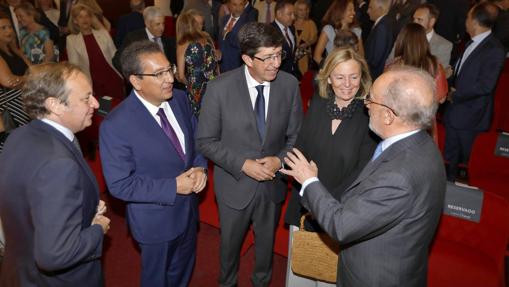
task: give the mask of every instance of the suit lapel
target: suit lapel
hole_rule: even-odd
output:
[[[251,100],[249,89],[247,85],[247,82],[245,74],[245,65],[243,65],[236,70],[237,74],[236,80],[237,88],[235,90],[240,92],[238,96],[240,96],[241,106],[244,112],[241,114],[247,115],[251,124],[251,130],[259,140],[258,130],[257,128],[256,117]],[[260,144],[264,144],[263,143],[260,139]],[[269,103],[270,106],[270,100]],[[267,133],[267,128],[266,131]]]
[[[34,120],[34,125],[38,126],[39,128],[43,129],[56,138],[72,153],[76,160],[85,172],[88,177],[96,190],[98,195],[99,188],[95,176],[91,170],[88,164],[83,157],[83,156],[74,146],[71,141],[60,132],[51,126],[39,120]]]
[[[492,36],[492,34],[490,34],[469,54],[467,59],[465,61],[461,66],[461,68],[459,72],[458,77],[461,76],[461,75],[465,69],[476,57],[484,48],[484,47],[490,40]]]
[[[185,162],[187,167],[189,162],[191,158],[191,143],[192,139],[190,133],[190,128],[188,125],[189,121],[186,121],[183,112],[177,102],[177,99],[173,98],[167,101],[170,106],[178,123],[178,124],[184,135],[186,151],[185,154]]]

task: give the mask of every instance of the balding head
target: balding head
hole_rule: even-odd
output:
[[[383,74],[375,81],[371,90],[371,94],[370,99],[372,103],[367,102],[370,110],[370,126],[374,132],[383,138],[385,138],[413,130],[418,129],[426,129],[430,127],[435,116],[437,108],[437,104],[435,96],[435,84],[433,79],[427,72],[413,67],[404,66],[402,67],[396,67]]]

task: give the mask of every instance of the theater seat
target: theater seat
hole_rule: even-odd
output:
[[[484,197],[481,218],[479,223],[465,220],[447,215],[442,215],[436,235],[431,247],[428,265],[428,287],[434,287],[467,286],[504,287],[504,258],[507,244],[509,240],[509,203],[498,195],[484,191]]]
[[[494,132],[487,132],[479,135],[476,139],[473,146],[468,166],[469,176],[469,185],[476,186],[483,190],[495,193],[503,197],[509,201],[509,158],[505,157],[497,156],[494,154],[498,133]]]

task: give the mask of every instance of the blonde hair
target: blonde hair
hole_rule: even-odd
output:
[[[323,66],[316,77],[317,82],[319,90],[319,96],[323,98],[328,98],[331,90],[330,85],[328,82],[329,77],[332,72],[339,64],[352,60],[356,61],[360,65],[361,71],[361,84],[359,89],[361,98],[364,98],[369,92],[372,82],[368,66],[366,62],[357,52],[350,48],[339,48],[332,51],[326,58]]]
[[[71,33],[74,34],[78,34],[80,33],[80,29],[78,25],[74,22],[74,19],[77,18],[82,11],[85,11],[91,16],[92,20],[92,27],[95,31],[103,27],[98,20],[90,7],[86,5],[82,4],[77,4],[72,7],[69,20],[68,27]]]
[[[206,32],[199,30],[198,23],[195,19],[196,16],[204,17],[200,12],[194,9],[189,9],[178,16],[176,25],[177,39],[177,44],[181,45],[187,42],[196,42],[202,39],[206,39],[207,41],[212,43],[212,40]]]

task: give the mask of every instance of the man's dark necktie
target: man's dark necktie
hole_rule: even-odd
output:
[[[286,39],[288,42],[290,49],[292,52],[293,54],[293,44],[289,36],[288,29],[288,27],[284,27],[284,30]]]
[[[75,136],[73,140],[72,139],[72,143],[76,149],[77,149],[80,154],[82,154],[82,151],[78,140],[76,136]]]
[[[177,136],[174,129],[173,128],[170,124],[163,109],[164,108],[160,108],[157,113],[161,120],[161,126],[164,132],[170,140],[179,155],[182,160],[185,160],[185,156]]]
[[[264,85],[257,85],[256,88],[258,94],[255,103],[255,110],[257,126],[259,135],[262,142],[263,142],[265,133],[265,99],[263,93]]]
[[[472,40],[469,40],[465,45],[464,49],[456,64],[454,71],[454,78],[455,80],[458,74],[459,74],[460,68],[461,68],[464,55],[467,49],[473,42]]]

